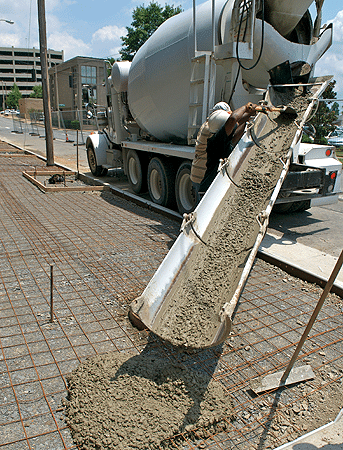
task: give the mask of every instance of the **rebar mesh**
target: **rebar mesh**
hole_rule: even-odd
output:
[[[44,163],[32,156],[14,157],[3,143],[0,147],[0,343],[0,449],[76,449],[65,422],[62,400],[66,395],[66,376],[87,357],[112,351],[141,351],[148,345],[155,345],[187,366],[205,370],[216,380],[224,385],[235,406],[235,418],[228,433],[201,435],[195,430],[190,434],[177,436],[170,440],[169,447],[177,449],[260,449],[282,444],[305,432],[298,419],[304,411],[295,412],[298,404],[306,405],[308,399],[326,392],[341,383],[343,378],[343,323],[341,302],[328,301],[321,312],[303,349],[298,365],[310,363],[318,378],[305,384],[257,396],[250,391],[250,379],[285,368],[318,300],[320,290],[312,288],[261,261],[256,261],[241,298],[234,320],[233,334],[222,346],[191,354],[181,353],[146,332],[140,332],[132,327],[127,317],[129,303],[142,292],[178,234],[178,224],[157,214],[134,205],[107,192],[61,192],[44,194],[21,176],[22,170],[35,166],[44,171]],[[54,268],[54,323],[50,322],[50,265]]]

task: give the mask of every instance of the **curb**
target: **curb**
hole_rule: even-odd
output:
[[[291,264],[281,259],[271,255],[266,252],[262,250],[258,250],[257,255],[258,258],[271,264],[278,267],[283,270],[287,273],[310,283],[318,284],[321,288],[324,288],[328,280],[313,273],[295,264]],[[334,293],[343,298],[343,287],[337,284],[336,280],[329,292]]]

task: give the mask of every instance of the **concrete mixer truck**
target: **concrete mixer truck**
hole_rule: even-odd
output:
[[[317,16],[314,25],[309,10],[312,0],[212,0],[172,17],[162,24],[139,50],[131,62],[126,61],[116,62],[107,81],[108,101],[104,128],[87,137],[86,144],[89,166],[94,176],[104,176],[110,168],[122,167],[135,194],[148,190],[153,202],[166,207],[176,207],[180,213],[191,212],[195,200],[190,179],[190,172],[197,132],[215,103],[225,101],[234,109],[250,101],[255,103],[262,102],[268,85],[285,87],[298,84],[310,85],[317,81],[313,77],[315,64],[330,46],[332,39],[332,25],[320,27],[321,2],[317,2]],[[341,165],[335,156],[334,147],[301,143],[293,150],[292,163],[275,205],[281,211],[299,211],[313,206],[337,201],[341,183]]]

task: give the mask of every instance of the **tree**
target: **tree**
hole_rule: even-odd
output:
[[[118,60],[113,57],[108,57],[106,60],[107,73],[108,77],[111,75],[111,71],[113,64]]]
[[[337,102],[328,102],[320,101],[317,112],[314,116],[309,122],[310,125],[313,125],[316,130],[316,133],[314,139],[314,143],[319,144],[327,144],[327,140],[325,138],[330,132],[334,131],[335,127],[336,126],[332,124],[337,120],[339,113],[339,108]],[[323,99],[334,99],[337,97],[337,93],[334,90],[336,82],[337,81],[333,80],[329,84],[323,94]],[[304,141],[308,141],[305,137]]]
[[[17,109],[19,104],[19,99],[22,98],[22,95],[16,83],[14,83],[9,94],[8,95],[6,101],[6,103],[8,107],[13,109]]]
[[[339,104],[336,102],[335,101],[332,105],[332,106],[331,110],[335,112],[337,115],[338,117],[339,115]]]
[[[136,7],[133,11],[132,16],[133,20],[130,27],[126,27],[127,31],[127,35],[120,38],[122,39],[123,46],[120,52],[122,59],[131,61],[138,50],[144,43],[163,22],[174,15],[179,14],[182,10],[180,6],[176,7],[166,4],[164,7],[153,1],[146,7],[144,5]]]
[[[31,92],[29,97],[32,98],[41,98],[43,97],[42,90],[42,85],[37,85],[33,86],[33,92]]]

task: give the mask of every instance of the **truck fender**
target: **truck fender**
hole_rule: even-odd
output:
[[[86,137],[86,148],[87,148],[91,145],[92,145],[94,150],[98,166],[106,165],[107,163],[107,155],[106,150],[110,148],[110,144],[109,141],[104,133],[100,133],[96,132]]]

